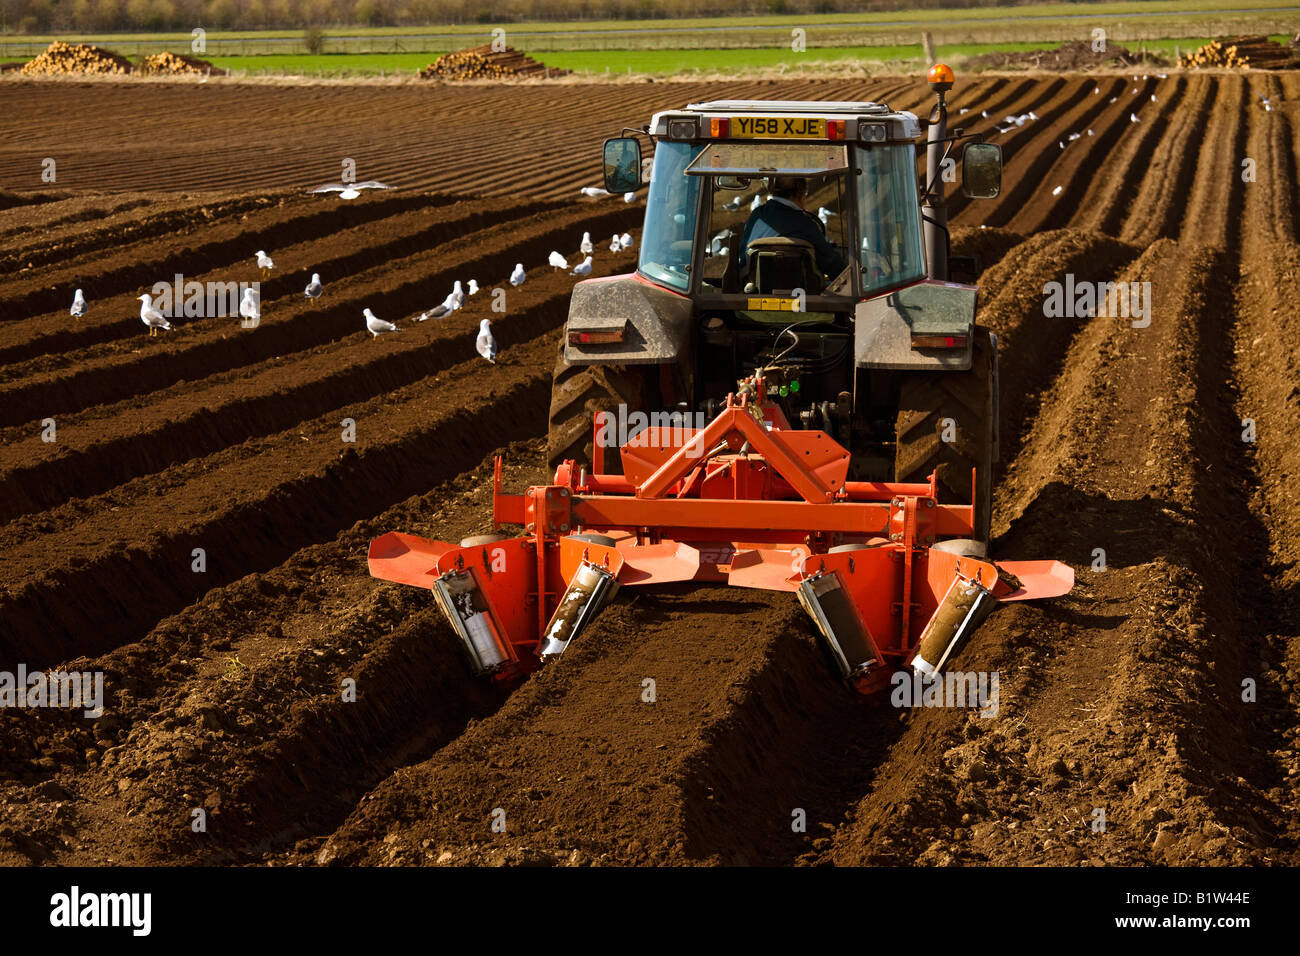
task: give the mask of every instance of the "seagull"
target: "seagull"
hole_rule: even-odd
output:
[[[1052,191],[1053,196],[1059,195],[1062,191],[1064,187],[1057,185]]]
[[[339,184],[329,184],[314,188],[310,192],[316,194],[335,192],[340,194],[339,198],[346,200],[358,198],[362,190],[369,189],[389,189],[393,187],[378,181],[368,181],[359,183]]]
[[[621,249],[629,249],[633,247],[634,243],[633,237],[629,233],[625,232],[620,236],[620,243]]]
[[[713,237],[710,243],[710,254],[716,256],[721,255],[726,242],[733,234],[730,229],[725,229]]]
[[[84,316],[87,310],[87,306],[83,296],[83,291],[80,289],[76,289],[73,302],[70,311],[70,315],[76,318]]]
[[[629,204],[635,201],[636,197],[635,191],[627,191],[623,197],[624,201]]]
[[[1158,102],[1157,98],[1155,94],[1151,94],[1150,98],[1151,102]]]
[[[982,118],[988,118],[988,114],[987,110],[983,110],[981,114]]]
[[[363,312],[366,322],[366,327],[376,339],[381,333],[400,331],[393,323],[377,318],[368,307]]]
[[[1093,131],[1090,127],[1087,131],[1087,135],[1091,137],[1092,136],[1094,135]]]
[[[256,260],[261,272],[263,280],[268,278],[271,270],[275,267],[273,261],[264,251],[260,250],[256,254]]]
[[[453,309],[458,309],[463,306],[466,296],[463,286],[460,280],[455,280],[453,288],[446,301],[452,303]]]
[[[477,282],[474,278],[468,281],[468,295],[473,296],[479,292],[479,287]]]
[[[553,267],[557,269],[568,269],[567,259],[557,251],[552,250],[548,257],[548,263]]]
[[[582,187],[579,193],[589,198],[597,198],[611,195],[608,191],[600,187]]]
[[[750,210],[753,211],[757,210],[761,204],[761,196],[756,193],[750,205]]]
[[[609,247],[611,251],[616,253],[621,251],[622,248],[620,238],[618,234],[614,234]]]
[[[1131,112],[1130,115],[1130,123],[1136,123],[1140,121],[1136,114]]]
[[[1058,141],[1058,147],[1063,150],[1067,144],[1063,141]]]
[[[422,322],[430,318],[440,318],[447,315],[461,307],[462,301],[458,300],[457,293],[454,289],[440,305],[429,311],[422,313],[418,320]]]
[[[1082,136],[1076,132],[1071,132],[1068,137],[1068,141],[1073,141],[1078,139]]]
[[[592,268],[592,255],[587,255],[584,260],[573,269],[571,274],[581,276],[590,275]]]
[[[1257,96],[1261,99],[1264,109],[1271,112],[1271,101],[1261,93],[1257,92]]]
[[[969,111],[969,108],[962,107],[959,111],[959,115],[963,115]]]
[[[526,272],[521,262],[517,263],[509,278],[511,285],[516,287],[522,285],[526,279]]]
[[[1093,95],[1100,95],[1101,90],[1099,86],[1095,86],[1094,88]]]
[[[311,281],[305,288],[305,295],[315,304],[316,300],[322,295],[323,289],[319,274],[313,273]]]
[[[160,311],[154,308],[152,304],[152,297],[148,294],[143,294],[137,298],[143,303],[140,312],[140,316],[145,325],[149,328],[149,335],[153,337],[160,328],[170,331],[172,327]]]
[[[833,212],[821,205],[818,210],[817,215],[820,221],[824,224],[828,224],[828,219],[838,214]]]
[[[736,197],[722,205],[722,209],[729,211],[737,211],[744,203],[744,196],[736,196]]]
[[[494,364],[497,353],[497,343],[490,329],[490,319],[485,318],[480,322],[480,326],[476,341],[476,351],[490,363]]]
[[[241,320],[241,328],[256,328],[260,322],[260,306],[257,298],[257,294],[252,288],[246,288],[239,309]]]
[[[1113,104],[1117,101],[1118,97],[1117,96],[1113,97],[1109,100],[1109,104]]]
[[[590,255],[593,251],[593,246],[590,234],[590,232],[584,232],[582,240],[580,244],[580,252],[585,255]]]

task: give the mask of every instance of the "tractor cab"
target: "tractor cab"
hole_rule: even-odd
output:
[[[749,312],[852,311],[851,302],[921,279],[925,274],[916,173],[917,118],[873,103],[718,102],[689,105],[686,114],[659,114],[652,122],[656,140],[639,268],[645,277],[693,297],[701,307]],[[640,170],[640,143],[622,137],[606,143],[606,171]],[[782,184],[800,186],[800,198],[780,194]],[[750,303],[754,296],[780,298],[781,302]]]

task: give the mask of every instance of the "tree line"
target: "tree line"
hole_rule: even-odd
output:
[[[496,24],[530,21],[676,19],[705,16],[852,13],[1018,5],[1039,0],[497,0],[488,3],[483,0],[0,0],[0,32],[24,34],[78,33],[130,31],[187,31],[199,26],[212,30],[290,29],[316,27]]]

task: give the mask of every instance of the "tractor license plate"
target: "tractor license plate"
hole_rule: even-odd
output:
[[[826,130],[826,120],[822,118],[794,118],[751,116],[741,116],[731,119],[731,133],[732,137],[783,139],[825,139],[827,135]]]

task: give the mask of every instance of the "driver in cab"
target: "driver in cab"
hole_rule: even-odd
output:
[[[747,266],[749,245],[753,240],[775,236],[807,241],[814,247],[818,267],[826,276],[838,276],[847,266],[843,257],[825,235],[824,226],[817,217],[804,210],[803,205],[807,198],[808,186],[806,179],[792,176],[779,176],[772,179],[770,199],[751,213],[745,225],[740,248],[739,263],[742,270]]]

